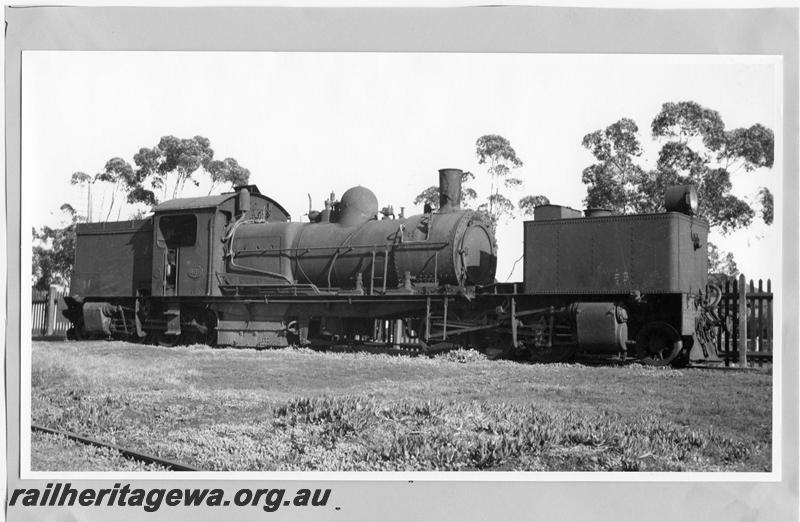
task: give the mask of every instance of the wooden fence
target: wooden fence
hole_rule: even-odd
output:
[[[62,312],[66,307],[63,297],[68,294],[66,290],[59,290],[57,286],[52,286],[46,291],[32,290],[32,313],[31,315],[32,337],[65,337],[67,329],[71,326],[69,322],[63,315]]]
[[[752,279],[748,285],[743,274],[737,279],[728,279],[721,290],[723,294],[718,308],[721,316],[728,326],[718,332],[718,346],[727,366],[737,362],[740,366],[772,364],[773,351],[773,296],[771,288],[771,280],[767,280],[765,289],[763,281],[759,280],[757,286]]]

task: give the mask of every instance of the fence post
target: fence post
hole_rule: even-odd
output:
[[[739,278],[739,283],[738,288],[739,292],[738,307],[738,337],[737,341],[738,355],[738,362],[741,367],[747,367],[747,322],[748,324],[746,291],[747,289],[745,277],[742,273]]]
[[[48,292],[47,306],[46,321],[47,319],[45,335],[50,336],[54,335],[56,320],[58,292],[56,285],[50,285]]]
[[[770,299],[766,303],[767,308],[766,311],[766,335],[767,341],[766,348],[769,352],[773,352],[773,346],[772,342],[773,336],[773,324],[772,301],[771,279],[767,279],[767,291],[770,295]]]

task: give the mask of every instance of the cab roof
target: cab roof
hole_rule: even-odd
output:
[[[256,185],[235,186],[235,191],[221,194],[201,197],[178,198],[166,201],[156,206],[153,210],[154,213],[158,213],[170,211],[177,211],[196,210],[216,208],[222,205],[226,202],[237,197],[240,190],[246,188],[249,190],[251,199],[257,199],[267,202],[271,206],[278,209],[288,217],[289,213],[278,203],[274,200],[266,196],[262,195]]]

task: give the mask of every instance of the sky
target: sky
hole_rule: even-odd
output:
[[[594,159],[581,145],[582,136],[627,116],[638,124],[647,168],[659,146],[649,135],[650,123],[663,103],[690,100],[719,111],[728,129],[760,123],[774,130],[780,143],[780,62],[769,56],[554,55],[526,54],[183,52],[89,52],[37,51],[23,53],[22,129],[23,226],[57,225],[64,219],[58,208],[65,202],[86,214],[86,192],[68,183],[72,172],[99,173],[108,159],[118,156],[130,162],[140,147],[153,147],[164,134],[185,138],[200,135],[209,138],[217,160],[231,156],[251,171],[250,181],[290,211],[294,220],[305,220],[309,194],[317,210],[331,191],[340,196],[350,186],[362,185],[376,192],[380,206],[406,207],[406,216],[422,211],[411,203],[422,189],[438,183],[438,168],[459,167],[478,175],[473,187],[482,195],[488,193],[488,179],[475,154],[475,140],[484,134],[500,134],[509,140],[524,165],[513,172],[525,185],[509,194],[513,202],[528,194],[544,194],[554,203],[582,209],[586,193],[580,174]],[[760,224],[726,237],[711,237],[724,250],[733,252],[741,270],[749,277],[775,278],[779,271],[779,222],[769,228]],[[522,280],[522,238],[523,218],[502,221],[498,229],[498,281]],[[733,174],[734,194],[753,200],[762,185],[776,193],[776,216],[780,216],[780,160],[773,169]],[[208,183],[187,187],[184,195],[206,195]],[[95,190],[95,215],[108,198]],[[131,209],[121,209],[122,220]]]

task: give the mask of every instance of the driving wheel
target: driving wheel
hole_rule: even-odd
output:
[[[637,335],[636,346],[637,355],[640,362],[646,365],[655,366],[665,366],[671,363],[679,354],[683,346],[681,337],[677,330],[669,324],[664,322],[652,322],[646,324]]]

